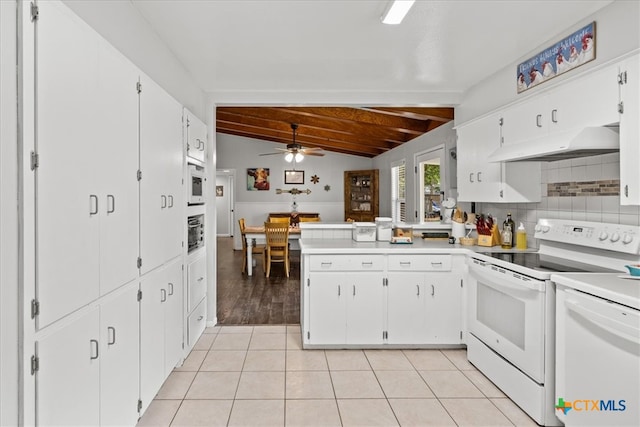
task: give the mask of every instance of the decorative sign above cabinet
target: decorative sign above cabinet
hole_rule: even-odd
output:
[[[592,22],[563,39],[555,43],[517,66],[517,92],[520,93],[556,76],[595,59],[595,22]]]

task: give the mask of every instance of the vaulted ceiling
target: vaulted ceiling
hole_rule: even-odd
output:
[[[216,132],[287,144],[291,144],[293,137],[291,124],[297,124],[296,142],[305,147],[317,147],[328,151],[372,158],[383,153],[453,120],[453,108],[393,107],[238,107],[218,107],[216,113]]]

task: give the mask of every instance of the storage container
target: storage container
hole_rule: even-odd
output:
[[[358,241],[370,241],[372,242],[376,240],[376,224],[372,222],[353,222],[352,236],[353,240]]]
[[[404,225],[400,226],[394,226],[392,229],[392,234],[391,243],[412,243],[413,237],[413,229],[409,226]]]
[[[377,229],[377,241],[390,241],[392,236],[392,218],[388,217],[376,217],[375,222]]]

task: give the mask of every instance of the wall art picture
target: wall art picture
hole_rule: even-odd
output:
[[[294,170],[285,170],[285,184],[304,184],[304,171]]]
[[[556,76],[567,72],[579,66],[595,59],[596,50],[595,45],[595,35],[596,23],[592,22],[552,45],[518,65],[516,73],[517,93],[521,93]]]
[[[223,186],[221,185],[217,185],[216,188],[216,197],[223,197],[224,195]]]
[[[264,191],[270,189],[269,178],[269,168],[247,168],[247,191]]]

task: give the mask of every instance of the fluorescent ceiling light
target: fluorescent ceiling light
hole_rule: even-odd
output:
[[[385,12],[382,17],[382,23],[387,24],[400,24],[416,0],[394,0]]]

